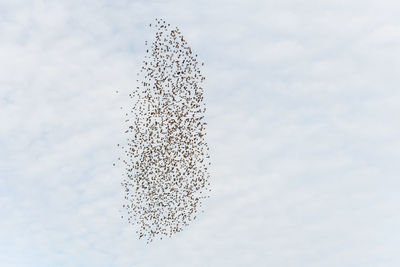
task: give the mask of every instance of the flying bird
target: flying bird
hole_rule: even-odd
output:
[[[177,27],[173,28],[162,19],[157,19],[153,25],[156,29],[154,41],[146,51],[147,55],[138,74],[138,87],[128,95],[133,99],[130,112],[125,115],[130,117],[124,119],[128,126],[124,132],[127,136],[126,145],[122,147],[125,157],[123,161],[125,168],[125,175],[122,184],[125,195],[125,203],[123,204],[128,222],[137,226],[139,239],[145,237],[149,243],[156,238],[169,237],[180,231],[196,218],[202,203],[210,191],[210,177],[207,166],[211,164],[208,153],[209,149],[205,137],[206,124],[204,120],[205,106],[203,99],[204,90],[202,84],[205,78],[198,67],[197,55],[193,56],[192,50]]]

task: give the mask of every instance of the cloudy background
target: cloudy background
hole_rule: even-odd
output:
[[[392,0],[349,0],[309,1],[296,0],[254,1],[118,1],[114,0],[32,1],[0,0],[0,266],[7,266],[259,266],[399,266],[400,229],[400,163],[400,89],[400,2]],[[180,29],[204,66],[209,144],[212,158],[212,194],[205,206],[205,213],[189,227],[171,238],[147,245],[137,239],[134,229],[120,218],[122,165],[112,166],[120,152],[115,144],[124,139],[123,126],[124,109],[130,106],[128,95],[136,86],[136,74],[145,55],[145,40],[151,41],[155,33],[146,26],[156,18],[163,18]]]

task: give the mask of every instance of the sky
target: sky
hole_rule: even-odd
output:
[[[105,0],[38,1],[0,0],[0,261],[2,266],[189,266],[193,267],[212,266],[400,266],[400,229],[400,180],[400,126],[398,118],[400,111],[400,2],[392,0],[343,0],[189,1],[167,0],[163,1]],[[173,26],[178,26],[200,61],[205,63],[203,68],[208,142],[211,156],[211,196],[204,204],[204,213],[180,234],[150,244],[138,239],[133,227],[120,218],[123,195],[122,178],[123,164],[112,165],[121,153],[116,144],[124,140],[124,112],[131,104],[128,95],[137,87],[136,76],[145,55],[145,41],[153,42],[154,32],[148,25],[156,18],[163,18]]]

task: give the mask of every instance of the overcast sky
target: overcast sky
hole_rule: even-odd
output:
[[[400,120],[400,1],[356,0],[197,1],[72,0],[68,1],[34,1],[0,0],[0,266],[164,266],[169,267],[228,266],[400,266],[400,212]],[[145,56],[145,41],[153,41],[154,31],[146,26],[157,18],[163,18],[173,26],[178,26],[200,61],[204,61],[207,138],[210,147],[212,193],[201,216],[182,232],[168,239],[147,244],[137,238],[134,228],[120,218],[123,190],[121,185],[123,165],[112,166],[121,151],[115,145],[124,139],[124,109],[130,106],[128,94],[137,86],[136,75]]]

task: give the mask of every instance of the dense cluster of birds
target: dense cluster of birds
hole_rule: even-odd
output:
[[[161,19],[156,19],[154,23],[148,26],[156,28],[155,40],[146,51],[145,57],[137,79],[138,85],[134,91],[129,95],[132,99],[132,108],[125,114],[127,142],[123,148],[124,154],[123,162],[125,167],[124,178],[122,184],[125,195],[125,202],[123,206],[128,222],[137,226],[137,231],[139,238],[146,238],[148,243],[156,238],[169,237],[181,230],[195,219],[202,207],[203,200],[209,196],[210,186],[208,168],[210,164],[208,146],[204,138],[206,134],[205,129],[204,114],[206,110],[203,98],[203,89],[200,84],[206,79],[201,73],[197,57],[188,45],[179,29],[171,26]]]

